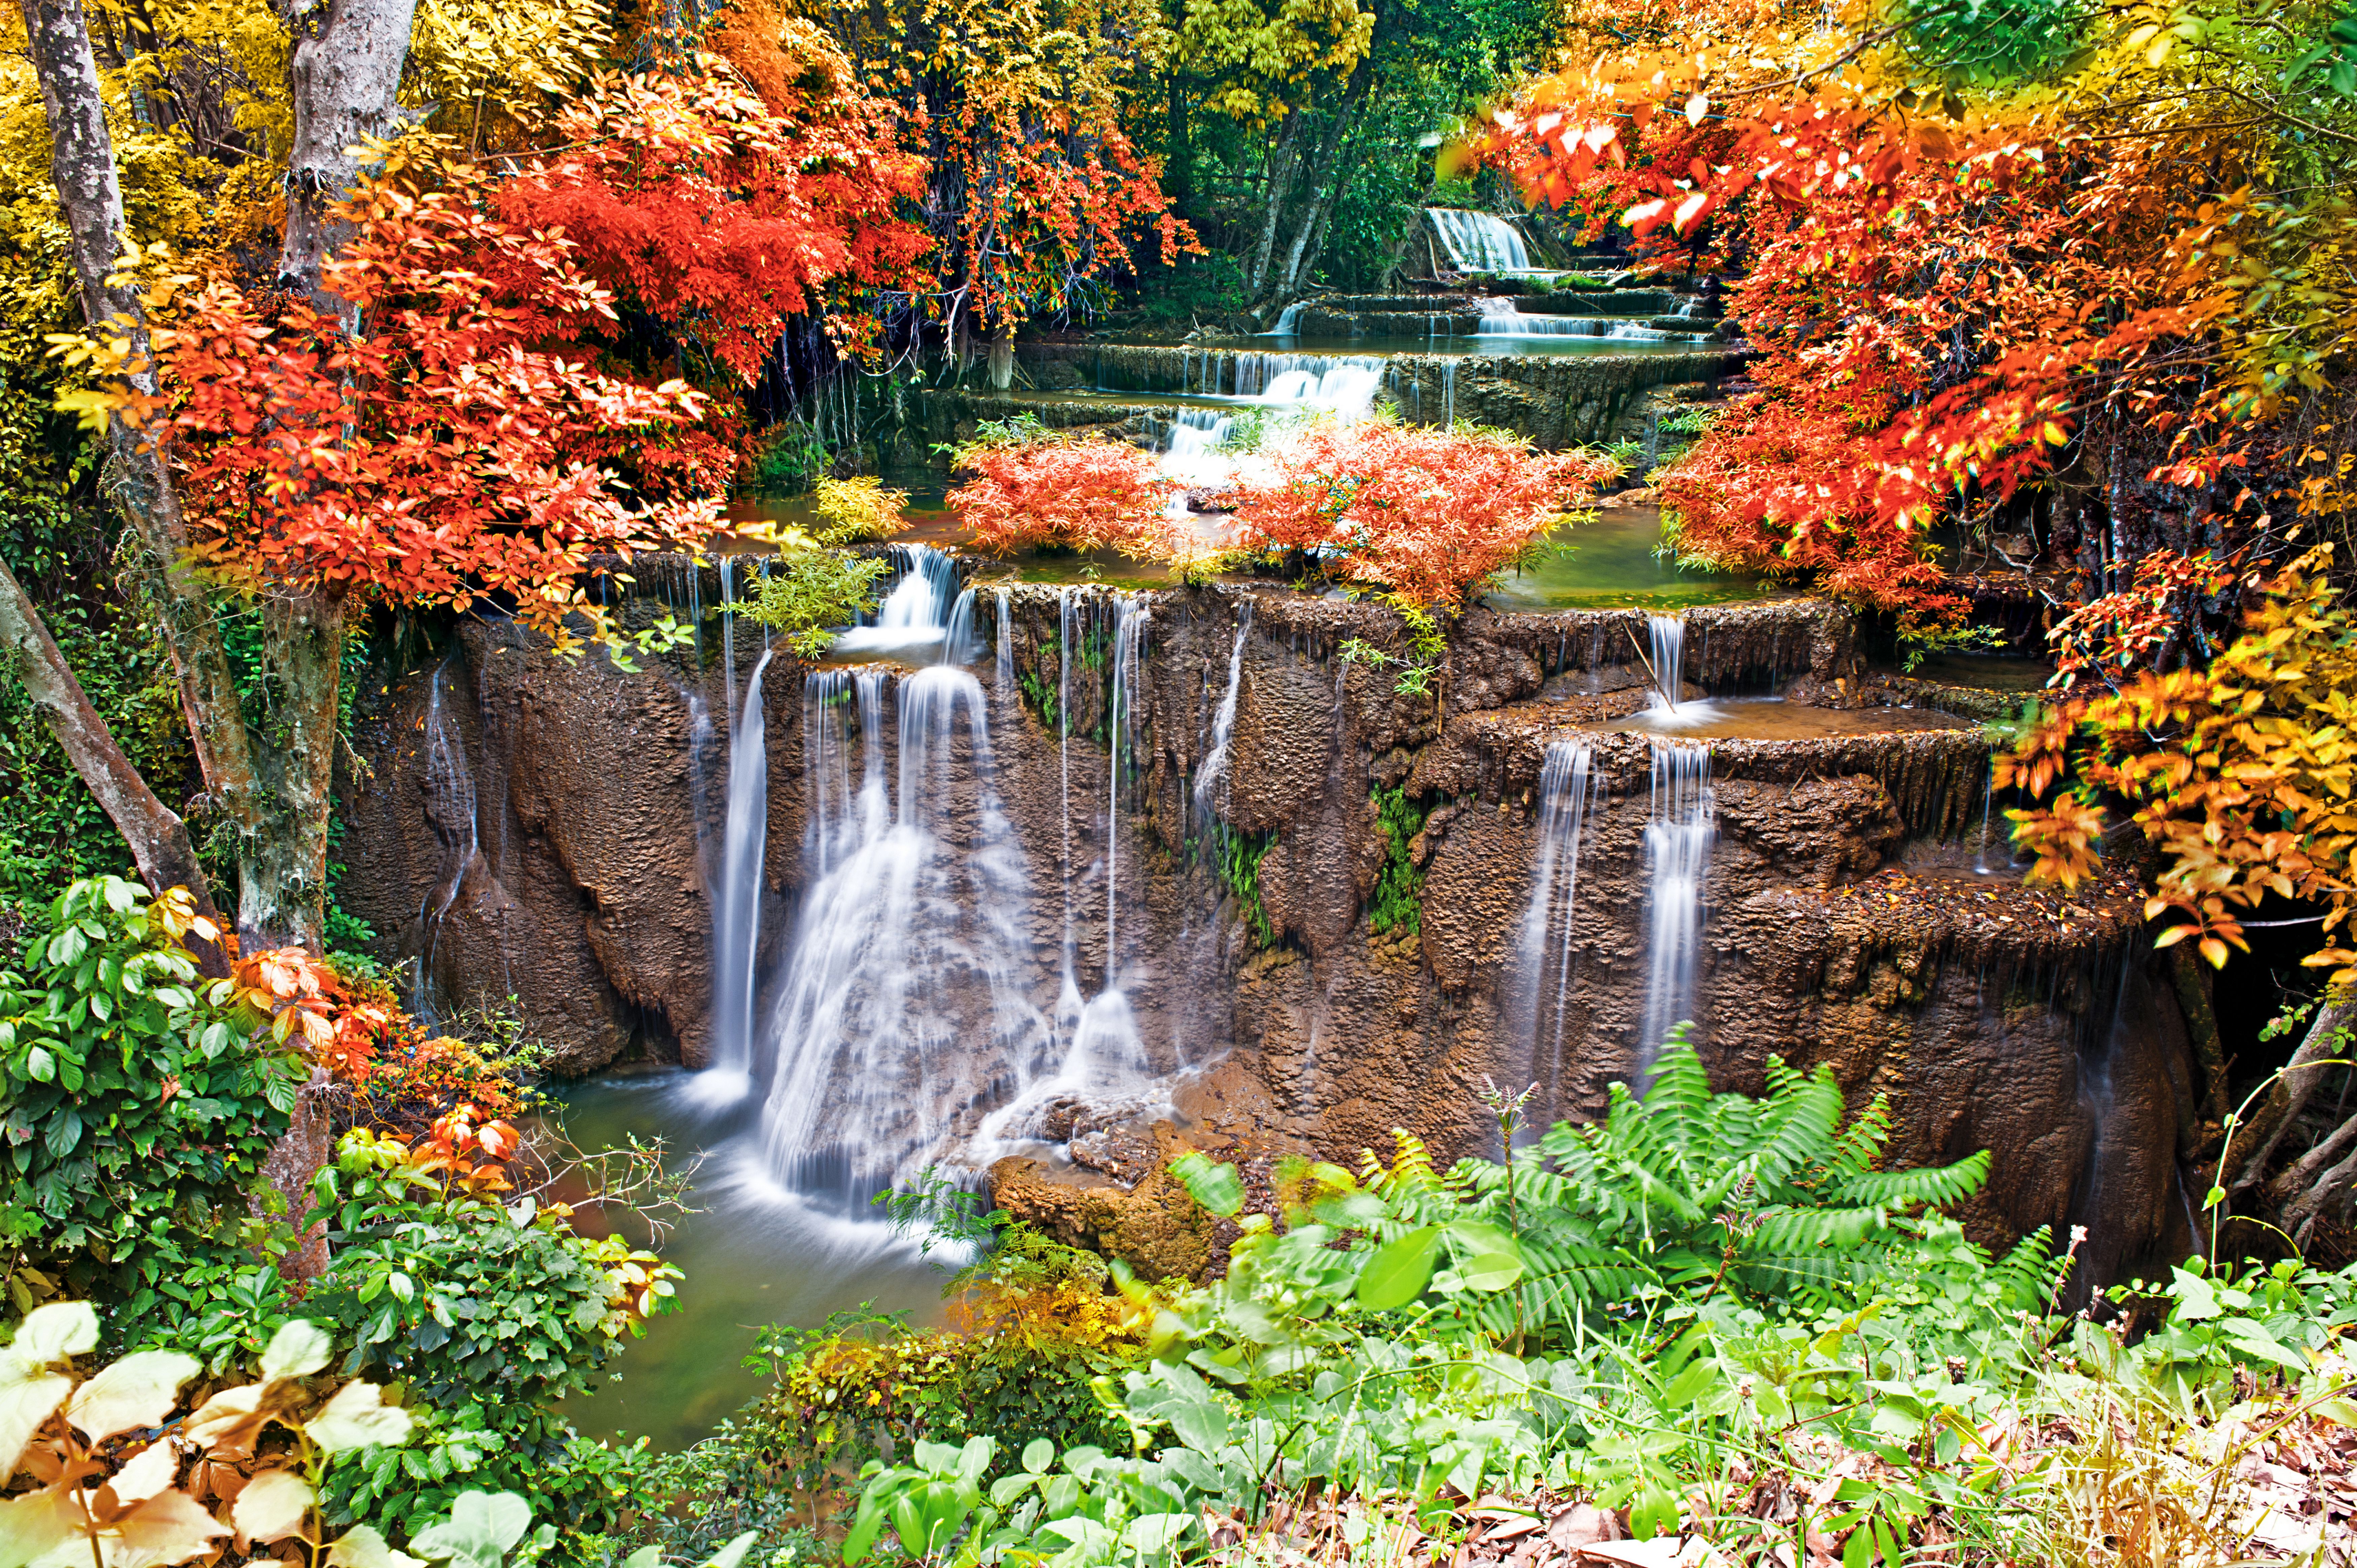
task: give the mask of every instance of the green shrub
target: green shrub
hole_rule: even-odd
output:
[[[195,918],[184,892],[156,899],[141,885],[113,876],[75,881],[28,932],[21,973],[0,971],[0,1128],[5,1128],[8,1180],[1,1201],[21,1255],[9,1278],[18,1311],[59,1288],[108,1304],[113,1325],[133,1325],[189,1304],[188,1272],[238,1258],[269,1231],[252,1219],[247,1203],[272,1145],[285,1131],[307,1068],[293,1051],[272,1044],[222,1001],[221,987],[202,983],[181,940]]]

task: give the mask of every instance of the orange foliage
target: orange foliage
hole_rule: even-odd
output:
[[[1835,592],[1922,623],[1963,613],[1930,560],[1929,529],[1950,515],[2000,504],[2071,456],[2090,403],[2147,406],[2176,372],[2168,350],[2214,316],[2219,303],[2189,296],[2169,249],[2180,216],[2142,144],[2104,140],[2036,116],[1945,115],[1930,101],[1827,74],[1800,97],[1784,69],[1733,45],[1742,10],[1699,9],[1719,46],[1608,53],[1539,85],[1491,124],[1470,150],[1511,172],[1533,198],[1589,210],[1593,228],[1616,212],[1661,264],[1745,267],[1728,306],[1760,359],[1751,371],[1762,392],[1738,401],[1665,478],[1662,492],[1694,552],[1759,570],[1818,577]]]
[[[1272,475],[1239,484],[1232,510],[1239,543],[1249,549],[1309,552],[1340,565],[1343,575],[1388,589],[1405,603],[1454,611],[1491,575],[1512,564],[1620,466],[1593,452],[1536,453],[1510,433],[1324,421],[1293,434],[1275,448]]]
[[[562,237],[521,231],[490,217],[491,177],[465,166],[440,171],[441,188],[423,195],[397,170],[362,188],[343,209],[359,231],[327,272],[327,285],[362,314],[368,335],[357,338],[297,298],[249,295],[223,276],[204,286],[172,330],[159,334],[173,444],[198,553],[234,584],[296,581],[324,592],[366,592],[462,609],[487,596],[512,597],[519,618],[559,638],[567,611],[598,612],[580,584],[590,554],[700,539],[717,521],[717,503],[635,507],[618,493],[608,469],[575,450],[584,431],[615,441],[653,440],[694,422],[704,400],[682,382],[649,389],[600,374],[555,348],[614,318],[609,296],[577,268]],[[726,470],[704,474],[701,490],[716,493]]]
[[[1138,558],[1168,553],[1170,532],[1163,511],[1177,483],[1157,473],[1154,457],[1132,446],[1100,438],[1076,439],[1053,435],[1026,442],[969,446],[957,453],[957,467],[974,477],[949,495],[947,502],[981,548],[1001,554],[1026,548],[1114,549]]]
[[[796,23],[784,35],[792,54],[774,44],[754,57],[762,73],[759,95],[723,57],[702,56],[696,75],[657,73],[603,78],[567,105],[557,128],[568,149],[528,166],[495,192],[494,210],[520,231],[562,228],[577,264],[680,337],[694,339],[746,383],[756,381],[790,319],[812,309],[844,305],[854,291],[923,289],[920,262],[932,243],[924,230],[898,214],[924,191],[923,164],[897,147],[889,106],[861,92],[849,63],[818,30]],[[835,314],[828,321],[840,338],[874,331],[873,317]],[[619,335],[611,319],[590,325],[608,338]]]
[[[2146,917],[2177,914],[2160,945],[2192,940],[2212,964],[2223,964],[2230,947],[2244,947],[2241,915],[2269,896],[2325,901],[2325,946],[2302,961],[2334,968],[2334,984],[2357,983],[2357,955],[2340,930],[2357,897],[2357,621],[2326,575],[2330,546],[2310,553],[2273,576],[2239,637],[2203,669],[2151,670],[2085,685],[2044,713],[2010,755],[1997,757],[1995,787],[2020,787],[2034,804],[2010,812],[2016,842],[2037,855],[2033,875],[2072,887],[2093,874],[2105,816],[2098,800],[2120,800],[2163,859]],[[2046,792],[2067,776],[2077,787],[2046,802]]]
[[[367,1074],[379,1040],[394,1027],[396,1014],[387,1000],[357,998],[334,970],[303,948],[288,946],[234,960],[227,981],[216,991],[216,1001],[244,1009],[258,1024],[266,1021],[274,1040],[283,1046],[291,1042],[339,1079],[353,1080]]]

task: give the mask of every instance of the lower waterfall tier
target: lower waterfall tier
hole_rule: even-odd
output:
[[[1855,1101],[1889,1095],[1900,1161],[1999,1151],[1996,1178],[1968,1215],[1980,1240],[2084,1224],[2094,1274],[2185,1239],[2177,1162],[2197,1120],[2184,1018],[2124,877],[2065,897],[2022,886],[1988,835],[1986,695],[1872,675],[1846,611],[1804,599],[1696,607],[1674,626],[1679,673],[1657,672],[1664,628],[1632,611],[1468,615],[1424,693],[1343,648],[1400,643],[1389,611],[1270,589],[1114,591],[1021,585],[970,592],[969,664],[803,671],[747,625],[636,671],[556,658],[511,624],[469,619],[435,664],[393,673],[359,728],[366,770],[346,791],[346,898],[429,1004],[447,1012],[511,997],[568,1075],[637,1058],[711,1069],[701,1086],[763,1123],[779,1176],[846,1207],[931,1164],[974,1180],[996,1165],[1002,1202],[1160,1271],[1211,1245],[1156,1174],[1174,1138],[1261,1157],[1295,1150],[1350,1160],[1405,1128],[1449,1155],[1495,1140],[1481,1087],[1537,1083],[1544,1118],[1594,1116],[1611,1081],[1641,1079],[1668,1024],[1688,1019],[1721,1087],[1757,1088],[1770,1058],[1833,1065]],[[730,774],[761,759],[760,790]]]

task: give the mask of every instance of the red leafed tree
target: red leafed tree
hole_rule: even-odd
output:
[[[1001,554],[1026,548],[1114,549],[1138,558],[1166,553],[1171,537],[1164,510],[1177,485],[1157,472],[1154,458],[1135,447],[1099,438],[1049,437],[969,445],[953,454],[953,467],[973,477],[948,496],[949,503],[981,548]]]
[[[1594,486],[1620,471],[1614,460],[1589,452],[1539,454],[1508,433],[1324,421],[1295,432],[1277,446],[1271,473],[1239,486],[1233,510],[1238,543],[1249,549],[1318,552],[1355,580],[1383,586],[1402,601],[1426,608],[1457,611],[1489,576],[1514,563],[1573,507],[1592,497]]]
[[[817,309],[845,342],[875,330],[873,316],[834,311],[857,291],[922,289],[931,236],[899,212],[924,193],[924,165],[899,147],[891,107],[861,92],[849,63],[814,28],[793,27],[765,59],[763,99],[726,59],[703,55],[697,73],[607,77],[568,105],[557,126],[566,150],[527,166],[495,192],[494,210],[517,229],[563,228],[581,268],[748,383],[756,380],[789,319]]]
[[[717,521],[717,502],[645,507],[618,490],[608,470],[577,450],[584,430],[619,440],[660,441],[696,420],[703,398],[678,381],[651,389],[595,371],[575,343],[614,317],[609,295],[582,273],[561,236],[524,231],[489,215],[489,177],[464,166],[447,171],[440,188],[423,194],[397,174],[362,188],[344,211],[356,235],[328,272],[328,287],[358,311],[365,331],[356,337],[299,298],[250,295],[222,278],[201,288],[159,346],[169,410],[168,435],[197,550],[224,579],[266,595],[277,585],[465,607],[482,596],[511,600],[518,617],[562,639],[567,612],[595,614],[579,585],[588,555],[698,539]],[[700,475],[705,494],[717,493],[726,470]]]
[[[2183,300],[2163,256],[2169,206],[2137,150],[2066,134],[2033,114],[1954,119],[1824,78],[1806,98],[1787,97],[1792,79],[1748,86],[1741,51],[1610,55],[1537,86],[1474,145],[1538,199],[1586,209],[1598,227],[1618,213],[1657,263],[1745,268],[1728,307],[1760,357],[1750,371],[1761,391],[1738,400],[1661,484],[1688,550],[1738,565],[1812,578],[1853,600],[1895,610],[1918,626],[1963,611],[1931,557],[1933,524],[1986,512],[2069,458],[2090,401],[2149,402],[2136,384],[2170,341],[2200,326],[2206,307]]]

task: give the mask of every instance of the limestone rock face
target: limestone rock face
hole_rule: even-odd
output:
[[[420,993],[433,1010],[497,1008],[512,996],[561,1073],[589,1072],[634,1049],[702,1051],[710,991],[710,921],[697,855],[696,803],[689,780],[694,719],[677,692],[656,678],[621,673],[595,653],[572,662],[554,657],[511,624],[467,621],[436,663],[401,675],[363,698],[355,743],[367,766],[345,786],[342,904],[380,933],[384,957],[430,982]]]
[[[1049,1027],[1071,986],[1086,997],[1117,976],[1152,1073],[1176,1076],[1177,1138],[1251,1157],[1299,1150],[1350,1161],[1405,1127],[1447,1155],[1494,1150],[1481,1086],[1539,1085],[1541,1114],[1597,1116],[1611,1084],[1641,1075],[1652,929],[1648,829],[1659,813],[1650,738],[1605,727],[1647,703],[1643,617],[1625,611],[1466,616],[1426,696],[1397,693],[1393,672],[1340,657],[1348,639],[1404,649],[1397,619],[1378,607],[1232,586],[1142,596],[1118,788],[1106,752],[1115,664],[1106,590],[1030,585],[1000,591],[983,586],[976,614],[991,766],[968,743],[921,785],[956,823],[979,822],[990,789],[1028,893],[989,910],[1020,957],[991,978],[1002,1028],[974,1026],[894,1071],[909,1121],[970,1132],[1041,1069],[1036,1038],[1003,1027],[1011,1006]],[[2084,1225],[2087,1279],[2179,1242],[2188,1229],[2176,1169],[2190,1105],[2184,1028],[2171,986],[2157,981],[2131,887],[2104,884],[2070,900],[1974,871],[1988,747],[1969,727],[1709,742],[1716,825],[1704,874],[1693,1019],[1716,1082],[1757,1090],[1771,1058],[1833,1068],[1856,1108],[1889,1096],[1894,1160],[1933,1161],[1993,1148],[1996,1175],[1969,1218],[1984,1242]],[[726,786],[728,704],[752,663],[743,644],[731,674],[707,628],[702,660],[651,660],[639,674],[553,658],[510,627],[468,623],[436,662],[377,683],[358,743],[367,765],[345,795],[346,899],[444,1007],[512,996],[563,1071],[587,1071],[627,1053],[704,1064],[713,1050],[711,913]],[[1066,1141],[1084,1176],[1033,1160],[996,1165],[996,1201],[1054,1232],[1189,1273],[1214,1245],[1158,1169],[1161,1106],[1042,1112],[1028,1135]],[[1863,677],[1849,616],[1823,603],[1784,600],[1688,611],[1684,673],[1698,690],[1785,689],[1829,709],[1889,698]],[[770,1006],[810,873],[804,837],[823,792],[811,771],[815,688],[780,657],[766,682],[770,794],[758,968]],[[1534,897],[1545,833],[1550,746],[1585,746],[1589,786],[1567,911]],[[869,737],[885,769],[904,768],[893,731],[909,683],[885,679]],[[1375,931],[1368,914],[1379,885],[1413,887],[1412,919]],[[1424,818],[1409,843],[1394,843],[1373,797],[1395,789]],[[1213,767],[1232,660],[1238,671],[1230,734]],[[958,826],[950,851],[974,854],[978,829]]]

